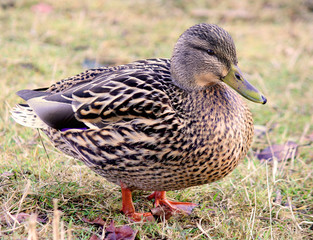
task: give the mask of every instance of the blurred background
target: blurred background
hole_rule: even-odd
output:
[[[213,0],[179,0],[167,1],[163,0],[105,1],[98,0],[82,1],[52,0],[41,1],[29,0],[0,0],[0,98],[1,102],[0,109],[0,174],[9,173],[15,175],[2,175],[0,189],[2,205],[2,213],[15,212],[25,189],[26,179],[32,179],[33,196],[27,195],[27,202],[21,205],[20,210],[43,212],[49,216],[53,197],[62,199],[66,190],[65,199],[74,199],[72,185],[67,184],[61,192],[55,181],[55,176],[66,183],[80,179],[75,194],[83,199],[84,191],[91,189],[99,194],[92,200],[98,203],[103,201],[101,193],[104,185],[109,189],[116,188],[80,165],[58,153],[46,142],[50,160],[41,146],[37,131],[16,125],[10,117],[9,110],[20,100],[14,93],[19,90],[45,87],[64,78],[77,74],[89,68],[117,65],[141,59],[159,57],[170,58],[174,44],[181,33],[194,24],[204,22],[217,24],[229,32],[235,40],[240,68],[249,81],[264,93],[269,102],[264,106],[248,103],[254,115],[257,136],[247,161],[223,182],[204,187],[207,195],[200,195],[201,187],[186,193],[196,198],[204,205],[205,199],[210,200],[219,192],[221,198],[214,197],[218,204],[222,204],[228,191],[234,193],[234,184],[230,181],[245,183],[248,174],[250,184],[236,186],[243,191],[239,196],[250,195],[254,198],[255,190],[264,194],[256,197],[260,205],[259,214],[269,216],[274,211],[280,212],[272,216],[279,219],[279,213],[286,211],[281,223],[278,219],[269,234],[269,223],[259,219],[254,226],[256,232],[248,236],[245,221],[238,219],[234,222],[225,222],[224,231],[217,227],[212,229],[212,219],[206,216],[207,223],[204,227],[216,239],[226,239],[234,235],[236,239],[267,239],[274,235],[280,239],[306,239],[312,232],[312,184],[313,98],[313,0],[257,0],[253,1]],[[289,141],[294,142],[301,147],[295,156],[282,164],[267,170],[256,158],[254,154],[273,144],[283,144]],[[196,239],[206,239],[199,229],[187,231],[174,224],[171,231],[166,228],[147,230],[140,235],[143,240],[155,236],[164,239],[182,239],[189,234]],[[268,198],[266,189],[273,193],[269,198],[273,200],[279,189],[282,200],[279,208],[268,210]],[[69,211],[69,206],[64,203],[65,221],[67,225],[72,221],[79,222],[73,212],[78,212],[84,215],[79,208]],[[107,208],[118,210],[118,191],[109,205],[95,207],[104,213]],[[232,207],[238,212],[244,212],[245,207],[240,205],[245,200],[235,194]],[[300,208],[304,206],[305,212],[289,212],[288,197],[294,201],[295,208]],[[12,225],[2,222],[0,212],[0,222],[6,234],[12,232]],[[27,230],[26,224],[21,228],[17,236],[26,236]],[[266,172],[273,176],[273,181],[266,185]],[[72,227],[77,230],[76,235],[80,236],[81,222]],[[51,186],[46,190],[41,190],[44,182],[50,182]],[[193,224],[180,219],[182,226],[188,226]],[[102,194],[112,196],[110,190],[105,190]],[[47,205],[41,206],[39,201],[46,201]],[[49,231],[46,231],[44,237],[50,238]],[[240,219],[249,219],[249,213]],[[252,170],[259,174],[249,175]],[[50,196],[51,191],[57,195]],[[251,200],[247,201],[251,208]],[[95,204],[91,201],[90,206]]]

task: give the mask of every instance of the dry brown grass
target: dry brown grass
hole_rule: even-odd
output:
[[[89,239],[93,233],[104,234],[96,227],[83,223],[82,217],[94,218],[101,216],[109,223],[112,218],[119,225],[128,224],[139,231],[138,238],[143,239],[313,239],[312,167],[313,163],[312,143],[305,137],[313,132],[312,103],[313,50],[312,39],[313,33],[312,14],[302,2],[284,0],[268,1],[189,1],[185,0],[167,1],[60,1],[45,1],[53,6],[54,11],[49,14],[35,14],[29,9],[39,1],[17,1],[15,7],[0,10],[0,67],[1,78],[0,133],[0,239]],[[250,104],[257,125],[265,125],[267,129],[266,135],[257,138],[245,161],[229,176],[223,180],[212,184],[169,193],[169,197],[182,201],[192,201],[200,204],[191,216],[177,216],[166,222],[156,223],[130,223],[119,211],[121,201],[119,189],[74,160],[55,151],[46,138],[42,135],[47,154],[42,146],[38,132],[15,124],[9,115],[9,109],[20,100],[14,93],[20,89],[44,87],[62,78],[81,72],[84,58],[94,59],[102,64],[119,64],[139,59],[155,57],[170,57],[173,46],[178,36],[188,27],[199,22],[216,23],[229,31],[235,39],[241,68],[250,80],[264,92],[270,102],[264,106]],[[289,161],[268,163],[262,163],[253,156],[255,152],[274,143],[282,143],[291,140],[303,145],[299,150],[300,154]],[[145,198],[148,193],[138,191],[134,195],[136,208],[141,211],[147,210],[152,206]],[[19,213],[30,213],[32,218],[20,223],[13,218]],[[37,217],[46,220],[41,223],[35,221]],[[58,198],[58,212],[54,200]]]

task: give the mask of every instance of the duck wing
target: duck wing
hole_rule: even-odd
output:
[[[62,90],[62,83],[59,87],[58,91],[49,89],[42,91],[42,89],[36,90],[22,90],[17,93],[20,97],[27,101],[27,103],[35,112],[39,118],[49,126],[56,129],[77,128],[101,128],[113,122],[122,121],[129,121],[136,118],[142,118],[151,119],[164,118],[169,114],[174,114],[175,112],[171,105],[170,99],[165,90],[171,82],[170,74],[168,68],[158,69],[146,66],[142,67],[134,65],[132,68],[127,68],[117,69],[100,74],[91,80],[78,81],[74,84],[67,84],[68,87]]]

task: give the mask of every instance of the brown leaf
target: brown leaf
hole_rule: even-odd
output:
[[[286,160],[290,159],[298,153],[298,144],[294,142],[290,141],[288,141],[288,142],[282,145],[276,144],[266,148],[256,155],[259,160],[261,160],[272,161],[274,156],[279,161]]]
[[[99,217],[93,220],[90,220],[85,217],[84,218],[83,216],[82,221],[86,223],[93,224],[100,226],[104,227],[103,226],[107,223],[100,217]]]
[[[95,234],[93,234],[90,238],[89,240],[102,240]]]
[[[160,205],[150,210],[153,216],[157,217],[162,220],[163,219],[167,220],[171,218],[172,217],[174,212],[169,208],[166,206],[162,206]]]
[[[114,225],[114,221],[112,220],[110,224],[105,230],[106,230],[105,235],[105,240],[134,240],[136,236],[138,231],[134,231],[131,227],[127,226],[127,225],[116,228]],[[90,220],[84,217],[81,219],[86,223],[94,224],[99,226],[104,227],[105,223],[106,223],[103,219],[99,217],[93,220]],[[89,240],[100,240],[100,239],[97,235],[93,234]]]
[[[0,222],[11,224],[13,224],[15,220],[20,223],[23,222],[24,222],[30,218],[30,214],[26,213],[21,213],[17,214],[14,214],[10,216],[8,215],[1,215],[0,218]],[[41,218],[37,217],[37,222],[44,223],[47,221]]]
[[[134,240],[137,234],[138,230],[134,231],[131,227],[127,226],[127,225],[116,228],[114,225],[114,221],[112,220],[110,224],[106,229],[105,236],[105,240]]]

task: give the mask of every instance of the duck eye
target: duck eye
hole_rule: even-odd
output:
[[[207,51],[209,55],[214,55],[214,51],[210,49],[207,50]]]

